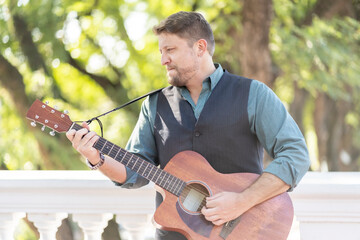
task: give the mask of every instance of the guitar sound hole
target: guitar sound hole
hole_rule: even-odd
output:
[[[210,196],[208,189],[203,185],[199,183],[190,183],[185,187],[180,196],[180,200],[182,207],[186,210],[190,212],[200,213],[201,209],[206,205],[206,197]]]

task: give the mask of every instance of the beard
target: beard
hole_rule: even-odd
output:
[[[172,86],[179,87],[184,87],[186,85],[187,81],[182,75],[177,72],[175,75],[171,76],[168,73],[168,83],[172,85]]]
[[[176,87],[183,87],[187,85],[187,84],[192,78],[196,73],[199,68],[200,67],[196,64],[194,64],[194,65],[183,68],[179,68],[176,66],[168,66],[168,68],[170,68],[172,72],[171,74],[168,70],[167,76],[168,78],[168,83]]]

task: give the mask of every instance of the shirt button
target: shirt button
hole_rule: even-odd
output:
[[[200,132],[195,132],[195,136],[198,137],[200,136]]]

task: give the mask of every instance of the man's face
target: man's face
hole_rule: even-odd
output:
[[[179,37],[175,34],[163,33],[158,36],[159,40],[159,48],[161,55],[161,64],[166,66],[167,72],[168,81],[171,85],[180,87],[182,86],[186,86],[189,81],[198,73],[199,69],[199,61],[196,50],[196,43],[190,46],[187,40]]]

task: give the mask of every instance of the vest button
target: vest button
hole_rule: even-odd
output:
[[[200,136],[200,132],[195,132],[195,136],[198,137]]]

